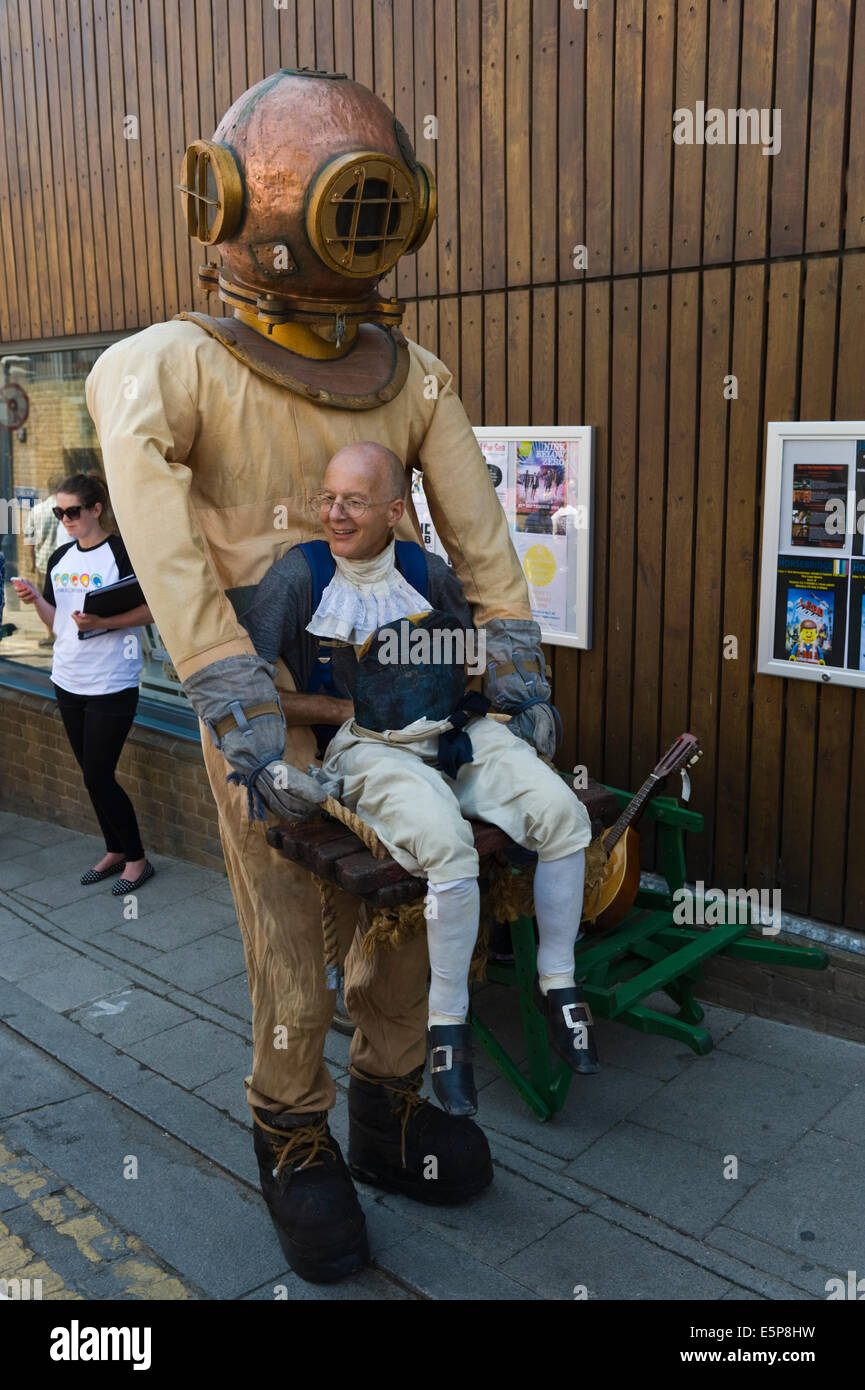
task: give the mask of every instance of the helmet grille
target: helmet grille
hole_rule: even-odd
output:
[[[342,158],[326,171],[324,185],[320,179],[314,191],[309,208],[309,230],[314,247],[325,262],[345,275],[364,278],[382,274],[396,263],[409,242],[418,216],[418,189],[404,168],[390,157],[373,155]]]

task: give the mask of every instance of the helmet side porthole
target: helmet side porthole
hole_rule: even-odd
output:
[[[197,140],[187,148],[182,162],[180,182],[177,187],[183,201],[189,236],[207,245],[214,245],[232,236],[240,223],[243,205],[243,192],[241,174],[232,152],[228,148],[213,141]]]

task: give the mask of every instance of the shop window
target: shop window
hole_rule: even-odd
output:
[[[49,690],[53,639],[33,608],[20,602],[10,580],[20,574],[42,591],[49,556],[67,538],[51,512],[58,482],[76,472],[103,474],[101,448],[85,402],[84,383],[103,346],[74,348],[0,355],[0,614],[0,683]],[[197,735],[197,724],[154,623],[143,630],[141,722]],[[113,515],[108,515],[106,529],[118,530]]]

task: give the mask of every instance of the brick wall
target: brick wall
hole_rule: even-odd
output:
[[[127,740],[118,767],[118,778],[134,804],[146,850],[170,854],[224,872],[215,809],[199,745],[134,725]],[[91,833],[100,832],[54,700],[0,687],[0,809],[15,811]]]
[[[829,968],[822,971],[804,970],[786,966],[764,967],[751,962],[720,957],[713,958],[706,965],[705,978],[694,992],[699,999],[778,1021],[794,1024],[860,1042],[865,1042],[865,956],[834,948],[821,947],[829,957]],[[799,945],[820,945],[780,933],[776,939]]]

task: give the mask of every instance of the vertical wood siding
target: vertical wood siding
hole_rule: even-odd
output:
[[[865,0],[592,0],[583,12],[565,0],[284,0],[49,0],[0,0],[0,339],[5,350],[29,340],[135,329],[186,307],[209,307],[195,283],[202,249],[188,242],[174,185],[187,141],[211,134],[220,115],[243,90],[279,66],[338,67],[374,88],[395,110],[440,184],[440,216],[426,248],[400,265],[385,286],[407,300],[406,329],[448,361],[473,423],[593,424],[597,428],[593,651],[551,650],[556,697],[566,725],[561,765],[587,764],[594,776],[636,786],[678,731],[694,728],[707,752],[692,782],[707,832],[688,846],[691,873],[719,886],[781,886],[785,909],[865,928],[865,858],[858,843],[865,812],[865,694],[754,675],[765,421],[865,416],[861,345],[865,297]],[[755,144],[675,144],[673,110],[698,103],[781,111],[781,151],[767,158]],[[738,377],[738,400],[724,400],[723,377]],[[738,660],[724,660],[723,641],[738,639]],[[429,116],[437,117],[437,140],[425,139]],[[573,264],[580,246],[587,247],[587,269]]]

